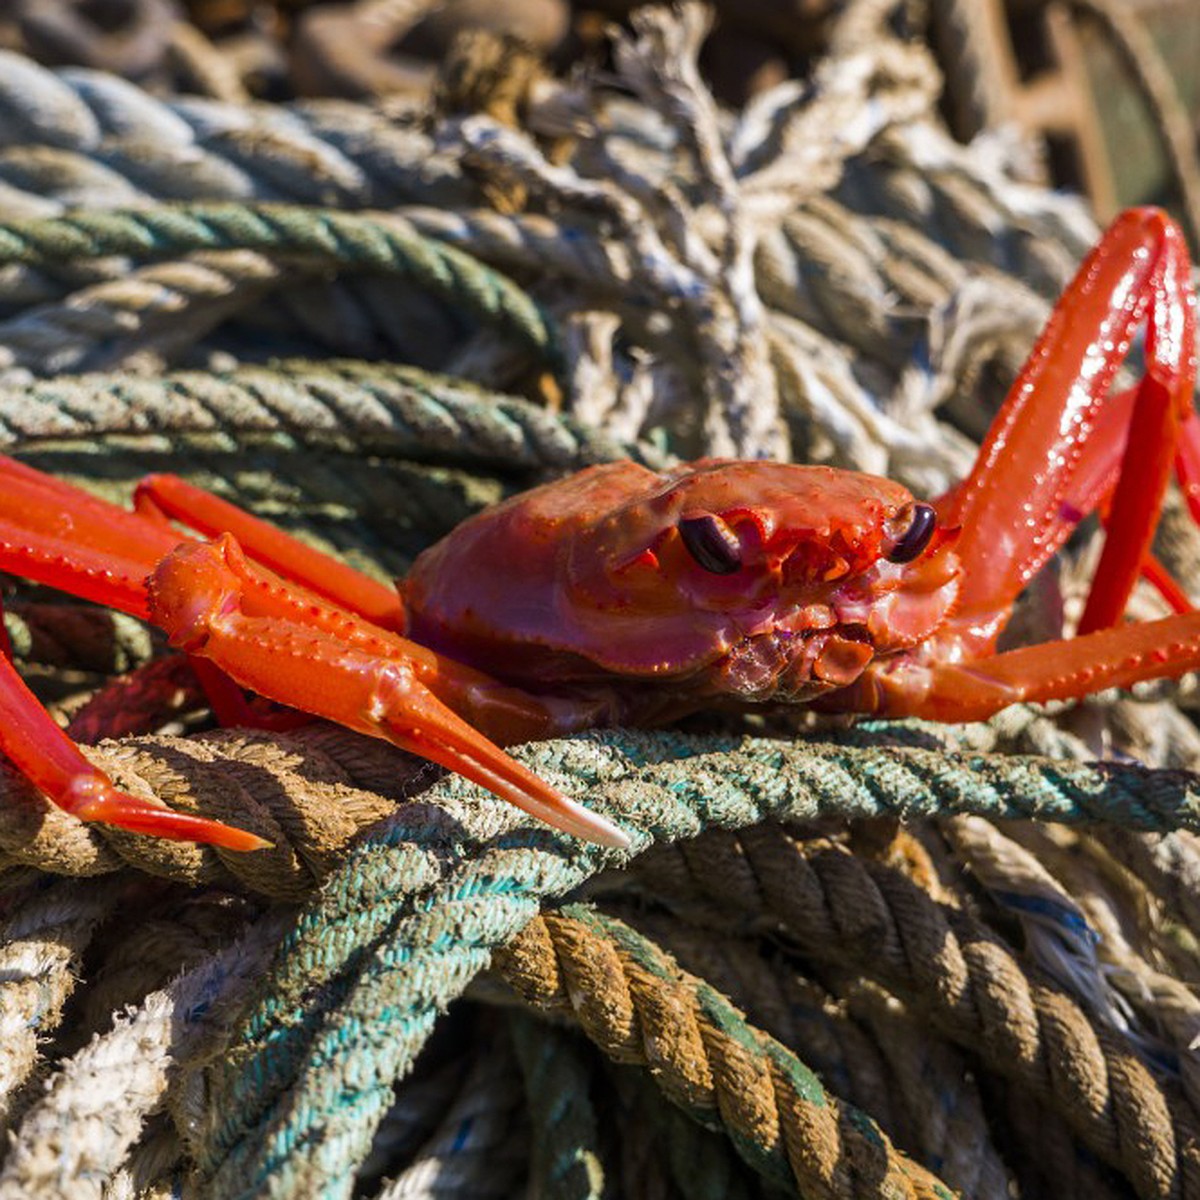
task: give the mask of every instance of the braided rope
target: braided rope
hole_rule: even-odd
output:
[[[298,920],[230,1052],[207,1076],[214,1105],[199,1157],[206,1179],[220,1190],[297,1188],[312,1195],[341,1193],[399,1078],[406,1074],[437,1013],[535,912],[540,901],[570,889],[616,855],[593,846],[569,847],[558,834],[521,826],[515,813],[458,778],[447,778],[419,804],[403,809],[355,848]],[[1176,773],[965,755],[957,758],[921,750],[876,750],[747,739],[615,733],[526,746],[517,752],[529,766],[630,829],[636,845],[691,836],[710,823],[742,828],[768,818],[808,819],[836,812],[842,817],[961,809],[1058,819],[1191,820],[1194,778]],[[605,780],[580,794],[567,780]]]
[[[574,1017],[588,1037],[614,1060],[645,1065],[663,1093],[697,1120],[722,1125],[743,1158],[774,1184],[795,1186],[803,1196],[857,1198],[869,1195],[949,1198],[950,1190],[900,1153],[869,1117],[834,1098],[784,1046],[747,1024],[741,1014],[707,983],[682,971],[652,943],[621,922],[575,905],[558,914],[538,917],[494,957],[495,968],[524,1000],[543,1010]]]
[[[276,255],[302,255],[319,264],[388,272],[412,279],[439,296],[500,327],[523,344],[553,358],[556,337],[544,314],[519,287],[466,253],[424,237],[405,219],[391,214],[362,214],[286,205],[214,203],[103,211],[80,210],[61,217],[15,219],[0,223],[0,262],[33,265],[117,255],[159,258],[201,251],[251,250]]]
[[[466,382],[408,367],[343,361],[282,360],[265,367],[246,365],[219,372],[175,371],[158,378],[94,374],[0,388],[0,444],[22,450],[48,440],[138,434],[169,435],[176,444],[183,435],[222,435],[241,441],[252,435],[282,435],[297,446],[375,453],[421,461],[453,461],[457,466],[502,465],[511,470],[570,471],[598,462],[626,457],[657,467],[666,457],[647,443],[619,442],[565,414],[557,414],[519,398],[490,392]]]
[[[47,887],[42,879],[4,896],[6,921],[0,935],[0,1131],[7,1131],[30,1096],[21,1090],[30,1079],[38,1061],[38,1041],[54,1031],[62,1017],[63,1007],[77,983],[80,961],[99,923],[111,916],[125,888],[122,881],[113,879],[97,881],[60,881]]]
[[[1156,1080],[1126,1039],[1086,1013],[1067,994],[1032,970],[1028,974],[1000,938],[961,910],[938,904],[896,870],[818,843],[807,847],[777,828],[765,828],[706,840],[693,863],[688,846],[661,850],[636,868],[651,887],[681,903],[696,892],[708,903],[734,904],[773,923],[781,922],[808,954],[876,979],[927,1016],[941,1033],[977,1053],[992,1071],[1015,1080],[1063,1116],[1093,1154],[1124,1171],[1140,1197],[1200,1196],[1200,1119],[1176,1088]]]

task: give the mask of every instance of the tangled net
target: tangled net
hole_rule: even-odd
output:
[[[140,624],[14,584],[4,617],[17,660],[91,756],[122,785],[263,834],[276,848],[247,857],[79,824],[4,773],[0,782],[0,1196],[512,1196],[924,1196],[1200,1197],[1200,1003],[1193,994],[1200,909],[1200,748],[1187,681],[1052,712],[1018,709],[958,730],[913,723],[595,734],[521,748],[519,758],[628,829],[635,851],[622,856],[537,828],[475,787],[344,730],[316,725],[285,734],[213,730],[189,669]],[[996,137],[961,147],[938,124],[937,75],[924,49],[886,34],[883,4],[850,4],[809,80],[775,87],[733,117],[720,113],[697,72],[703,11],[645,9],[614,45],[617,86],[556,80],[509,45],[473,38],[445,69],[432,113],[330,101],[278,106],[158,98],[98,71],[46,69],[12,54],[0,66],[0,444],[26,461],[121,501],[144,473],[170,468],[384,579],[468,514],[510,492],[590,463],[631,456],[653,465],[706,453],[805,458],[890,475],[928,495],[963,475],[993,408],[1095,228],[1079,203],[1022,182],[1022,146]],[[1028,630],[1079,602],[1095,547],[1088,537],[1029,604]],[[1198,536],[1170,505],[1156,550],[1193,587]]]

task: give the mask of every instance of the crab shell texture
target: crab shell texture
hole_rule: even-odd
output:
[[[412,637],[510,682],[543,690],[609,685],[617,674],[629,685],[668,690],[675,702],[725,697],[737,702],[804,701],[849,685],[876,659],[880,668],[928,638],[946,619],[957,596],[959,567],[952,549],[955,530],[936,529],[923,551],[908,563],[889,560],[915,516],[914,498],[903,486],[881,478],[824,467],[712,459],[660,474],[631,462],[609,463],[525,493],[472,518],[418,558],[404,588]],[[690,523],[719,554],[698,556],[682,532]]]

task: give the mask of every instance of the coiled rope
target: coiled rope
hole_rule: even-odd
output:
[[[406,807],[357,847],[299,918],[229,1052],[206,1077],[213,1105],[198,1160],[211,1187],[340,1195],[386,1106],[393,1082],[405,1074],[432,1027],[434,1016],[485,965],[490,950],[506,942],[533,917],[541,900],[568,891],[612,856],[594,847],[569,848],[547,831],[516,828],[513,814],[458,779],[446,779],[419,804]],[[676,840],[712,823],[740,828],[773,817],[810,820],[833,811],[858,817],[896,811],[877,781],[886,772],[906,815],[980,805],[1012,815],[1148,821],[1160,827],[1191,816],[1193,777],[1116,765],[1085,768],[981,756],[950,758],[918,750],[865,753],[861,759],[841,747],[818,747],[806,764],[802,748],[765,739],[693,740],[677,735],[611,734],[523,748],[525,762],[552,779],[609,777],[578,797],[622,821],[640,846],[650,839]],[[1157,1157],[1133,1176],[1156,1184],[1165,1164]],[[850,760],[865,767],[856,778]]]
[[[557,337],[547,317],[520,288],[468,254],[422,236],[403,218],[388,214],[370,215],[283,205],[195,204],[138,209],[76,212],[60,217],[17,219],[0,222],[0,262],[38,266],[118,255],[136,259],[169,257],[199,251],[251,250],[278,255],[302,255],[317,264],[349,269],[383,271],[412,279],[442,298],[499,327],[521,343],[553,360]]]
[[[156,434],[169,436],[186,471],[188,437],[224,436],[233,448],[253,435],[285,437],[293,446],[381,454],[418,462],[452,462],[459,466],[501,466],[510,471],[568,472],[594,463],[627,457],[657,467],[668,456],[648,443],[619,441],[565,413],[556,414],[518,397],[494,393],[469,383],[409,367],[344,360],[282,360],[265,367],[247,365],[217,372],[175,371],[156,378],[95,374],[0,387],[0,445],[33,450],[41,443],[67,439]]]
[[[950,1190],[899,1154],[870,1118],[829,1096],[817,1078],[780,1044],[750,1027],[739,1012],[705,982],[680,971],[655,946],[620,921],[573,905],[560,913],[537,918],[494,958],[495,969],[524,999],[541,1010],[574,1016],[588,1036],[616,1061],[644,1064],[666,1096],[701,1120],[723,1124],[739,1153],[769,1180],[815,1198],[856,1198],[868,1192],[949,1200]]]
[[[730,736],[708,737],[623,731],[527,746],[517,755],[549,778],[565,777],[572,795],[619,821],[642,822],[641,836],[674,840],[692,835],[711,819],[736,826],[772,816],[801,820],[894,817],[909,820],[963,812],[994,818],[1099,823],[1160,833],[1176,829],[1200,830],[1200,782],[1188,772],[1153,770],[1127,763],[1082,764],[1020,755],[959,754],[897,745],[891,725],[876,733],[855,733],[852,744]],[[434,769],[382,743],[318,722],[292,733],[216,732],[185,738],[141,737],[87,748],[88,757],[131,792],[239,825],[276,842],[276,849],[251,855],[227,854],[207,847],[142,839],[74,819],[51,806],[11,773],[0,777],[0,863],[80,876],[114,871],[123,862],[183,881],[233,881],[278,898],[306,896],[358,832],[388,814],[406,786]]]

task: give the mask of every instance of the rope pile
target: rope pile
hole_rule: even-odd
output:
[[[708,721],[688,731],[604,731],[518,748],[517,758],[630,833],[630,853],[584,845],[538,825],[462,779],[341,728],[315,724],[284,733],[213,729],[202,690],[151,629],[14,581],[4,599],[14,660],[93,760],[126,789],[260,833],[274,848],[248,856],[80,824],[0,772],[0,1196],[412,1196],[919,1197],[1041,1195],[1200,1200],[1200,1005],[1187,985],[1200,965],[1200,740],[1187,681],[952,729],[916,722],[829,725],[798,716]],[[1021,183],[1019,145],[952,143],[936,117],[937,76],[924,49],[887,33],[888,4],[849,4],[810,80],[773,88],[737,115],[720,114],[697,69],[703,10],[644,10],[614,44],[616,86],[516,70],[515,50],[475,38],[447,68],[429,108],[312,101],[288,106],[154,96],[94,70],[52,70],[8,53],[0,65],[0,448],[120,502],[147,471],[175,470],[382,579],[481,506],[546,478],[624,456],[656,466],[703,453],[790,456],[884,473],[932,494],[964,474],[994,405],[1095,228],[1078,203]],[[1084,536],[1022,615],[1032,635],[1080,597],[1095,545]],[[1169,514],[1158,551],[1194,589],[1197,533]],[[489,103],[488,87],[537,77],[539,102]]]

